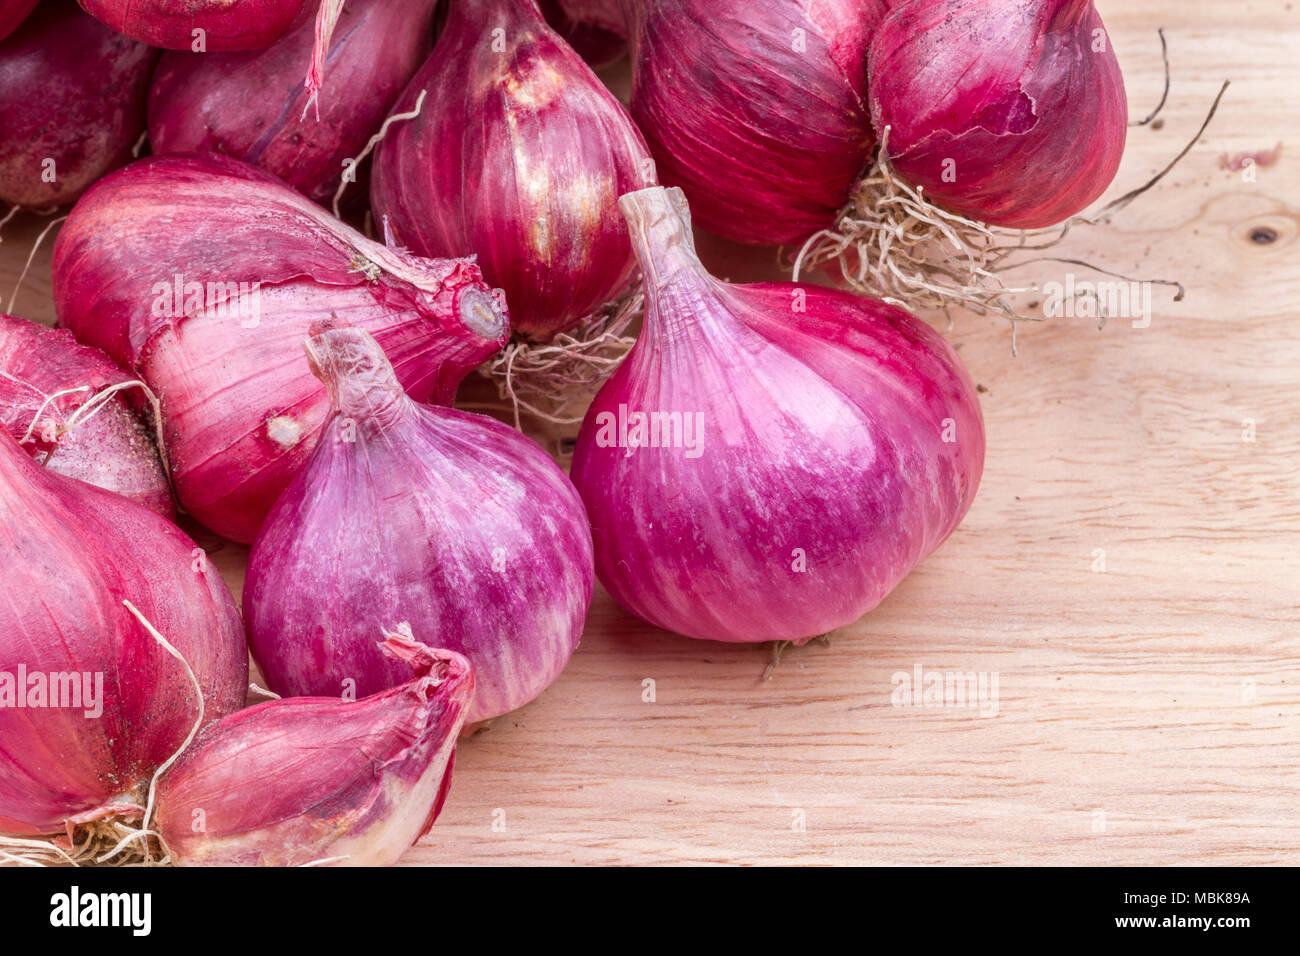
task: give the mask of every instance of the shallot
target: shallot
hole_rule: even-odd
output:
[[[437,0],[354,0],[343,8],[329,51],[328,77],[320,94],[318,114],[307,110],[311,94],[302,80],[315,40],[315,15],[310,6],[303,8],[293,30],[264,50],[233,53],[168,52],[163,55],[153,79],[149,103],[149,136],[154,153],[213,151],[233,156],[273,173],[311,198],[323,202],[334,194],[342,178],[357,179],[354,160],[380,126],[393,103],[427,55],[432,42],[432,16]]]
[[[396,242],[429,256],[476,254],[486,280],[504,289],[516,331],[541,340],[578,322],[629,287],[634,261],[617,213],[618,195],[655,182],[653,166],[641,137],[622,106],[581,59],[544,21],[534,0],[458,0],[432,54],[394,107],[398,113],[414,112],[424,98],[417,117],[393,126],[376,150],[371,195],[374,212],[389,225]]]
[[[1117,57],[1092,0],[1011,0],[994,4],[978,0],[912,0],[893,11],[876,32],[870,47],[869,90],[872,118],[878,132],[889,128],[885,159],[915,187],[922,187],[933,202],[969,218],[1010,228],[1029,229],[1055,225],[1084,210],[1106,190],[1118,170],[1126,139],[1127,102]]]
[[[83,342],[98,346],[148,384],[161,401],[165,452],[178,499],[196,518],[218,534],[250,544],[267,512],[312,450],[329,408],[327,392],[301,361],[301,344],[312,321],[332,315],[372,332],[390,356],[400,381],[415,400],[450,402],[461,379],[503,344],[509,323],[500,296],[483,285],[478,268],[468,259],[427,260],[371,241],[273,177],[235,159],[208,154],[146,158],[102,180],[74,207],[54,246],[54,296],[60,321]]]
[[[181,865],[389,865],[433,826],[450,787],[456,742],[473,694],[474,676],[468,661],[456,652],[432,649],[409,638],[409,629],[400,628],[376,647],[406,671],[406,680],[395,687],[354,703],[335,698],[297,698],[263,702],[211,725],[159,781],[157,829],[171,862]]]
[[[795,283],[731,285],[709,276],[695,253],[682,191],[653,188],[623,196],[622,202],[646,284],[646,325],[628,358],[595,398],[578,439],[571,474],[591,517],[598,577],[620,604],[654,625],[692,637],[734,642],[804,641],[850,623],[877,605],[912,568],[950,536],[974,499],[984,458],[983,423],[974,388],[952,349],[939,334],[901,309],[852,293]]]
[[[685,190],[697,222],[711,232],[741,242],[776,244],[800,240],[833,222],[868,162],[876,140],[867,111],[867,46],[886,9],[880,0],[627,0],[633,79],[631,110],[654,155],[663,182]]]
[[[51,330],[25,319],[0,314],[0,428],[5,428],[37,462],[54,472],[117,492],[168,518],[175,513],[170,488],[154,441],[126,397],[143,387],[99,350],[79,344],[68,330]]]
[[[591,537],[581,500],[561,470],[539,446],[491,418],[441,407],[420,405],[405,394],[377,341],[360,328],[318,326],[306,346],[312,370],[327,385],[334,409],[311,458],[274,506],[251,554],[243,599],[250,647],[271,689],[285,695],[336,695],[350,688],[359,696],[377,692],[403,679],[402,667],[379,653],[373,638],[376,627],[407,619],[420,639],[464,654],[476,668],[477,689],[468,719],[475,723],[523,706],[555,680],[578,644],[593,588]]]
[[[0,201],[40,210],[69,203],[107,172],[128,162],[145,128],[145,110],[149,79],[158,52],[116,33],[67,2],[45,2],[0,47]]]
[[[236,710],[243,703],[248,679],[247,655],[238,608],[222,579],[199,548],[172,523],[124,497],[57,474],[36,464],[4,430],[0,434],[0,645],[0,833],[45,834],[118,817],[141,816],[153,774],[178,751],[199,720],[215,720]],[[164,648],[145,621],[169,642]]]

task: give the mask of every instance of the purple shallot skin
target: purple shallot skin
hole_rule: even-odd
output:
[[[1092,0],[915,0],[899,5],[876,31],[869,57],[871,117],[879,134],[888,126],[887,155],[895,170],[940,206],[983,222],[1021,230],[1052,226],[1082,211],[1106,190],[1118,170],[1126,141],[1127,102],[1118,60]]]
[[[251,554],[243,602],[252,652],[271,688],[282,695],[337,695],[349,686],[361,697],[400,682],[403,668],[380,654],[372,638],[376,628],[408,620],[417,639],[464,654],[476,669],[477,689],[468,720],[475,723],[513,710],[536,697],[557,678],[579,642],[593,587],[591,538],[581,500],[561,470],[537,445],[507,426],[484,416],[414,402],[402,391],[382,350],[362,329],[321,327],[306,344],[313,370],[328,385],[334,410],[311,459],[276,503]]]
[[[46,1],[0,44],[0,203],[42,210],[71,203],[104,174],[130,161],[133,149],[145,130],[145,111],[149,82],[158,53],[145,45],[117,34],[66,0]]]
[[[307,0],[79,0],[83,9],[119,33],[152,46],[166,49],[217,52],[259,49],[266,47],[287,33]]]
[[[0,672],[10,676],[9,697],[0,708],[0,833],[59,833],[66,825],[120,812],[140,814],[153,773],[182,746],[202,711],[205,721],[217,720],[242,706],[248,685],[248,659],[238,607],[221,577],[199,548],[173,523],[119,495],[40,467],[0,428]],[[43,675],[48,689],[40,705],[17,705],[12,695],[21,672],[29,678],[18,692],[31,696],[34,675]],[[197,689],[183,665],[157,642],[123,602],[128,601],[168,640],[192,670]]]
[[[710,232],[741,243],[774,244],[797,242],[832,224],[868,164],[876,139],[868,114],[866,58],[871,35],[886,12],[882,0],[786,0],[780,3],[757,3],[752,0],[626,0],[633,71],[631,110],[654,155],[662,183],[684,189],[696,222]]]
[[[456,743],[474,692],[474,671],[462,655],[417,643],[399,629],[375,648],[405,669],[405,681],[365,699],[289,698],[254,705],[211,725],[159,782],[157,828],[173,862],[183,866],[389,865],[433,826],[450,788]],[[257,786],[267,778],[276,781],[273,787]],[[204,827],[192,825],[201,813]]]
[[[424,256],[475,255],[486,281],[504,290],[516,332],[541,341],[583,320],[629,288],[635,263],[616,205],[621,194],[656,183],[653,163],[641,135],[621,104],[576,53],[544,20],[534,0],[457,0],[434,51],[393,108],[395,113],[411,112],[424,95],[419,117],[393,125],[376,150],[370,199],[376,220],[385,220],[396,242]]]
[[[732,642],[787,640],[799,643],[851,623],[878,604],[912,568],[951,534],[973,501],[982,469],[985,433],[973,383],[944,339],[927,325],[897,308],[854,294],[794,283],[731,285],[710,277],[694,253],[684,198],[678,190],[648,189],[622,198],[647,285],[646,325],[635,347],[592,404],[578,439],[571,474],[591,517],[598,577],[620,604],[654,625],[692,637]]]
[[[292,31],[264,50],[232,53],[166,52],[153,76],[149,102],[149,141],[155,154],[210,151],[230,155],[267,170],[318,202],[329,203],[344,171],[343,160],[356,157],[379,128],[396,98],[427,55],[432,41],[432,14],[438,0],[353,0],[343,8],[330,45],[325,82],[313,107],[303,77],[315,43],[316,12],[313,4],[304,7]]]

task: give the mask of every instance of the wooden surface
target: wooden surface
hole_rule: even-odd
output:
[[[1145,180],[1192,135],[1221,80],[1234,82],[1207,137],[1167,181],[1104,229],[1077,232],[1064,252],[1133,275],[1182,278],[1189,292],[1177,305],[1157,290],[1150,328],[1067,320],[1021,328],[1016,359],[1005,323],[961,314],[951,336],[984,392],[988,458],[979,496],[961,529],[874,612],[821,644],[787,652],[767,682],[761,679],[772,648],[699,643],[645,627],[598,592],[583,643],[563,677],[540,699],[463,742],[451,797],[433,834],[404,858],[411,864],[496,863],[1300,863],[1300,174],[1300,6],[1287,2],[1100,2],[1123,67],[1135,119],[1155,105],[1162,85],[1156,27],[1167,28],[1174,80],[1162,130],[1134,129],[1113,196]],[[892,677],[916,668],[997,675],[999,711],[891,706]],[[40,223],[23,217],[2,230],[0,288],[5,298]],[[1251,182],[1219,166],[1220,153],[1270,148],[1282,141],[1282,159]],[[50,321],[48,249],[18,298],[14,312]],[[237,590],[243,549],[227,546],[216,556]],[[1062,280],[1061,267],[1046,265],[1029,279]],[[1088,148],[1087,117],[1079,117],[1078,148]],[[1251,241],[1258,226],[1274,230],[1273,243]]]

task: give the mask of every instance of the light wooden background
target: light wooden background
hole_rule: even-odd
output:
[[[1015,359],[1004,322],[961,315],[952,335],[983,393],[989,447],[981,492],[961,529],[874,612],[824,645],[790,651],[768,681],[761,680],[771,647],[713,645],[668,635],[640,623],[598,592],[582,646],[562,678],[539,700],[463,741],[450,801],[433,834],[404,858],[408,863],[928,863],[1159,864],[1300,862],[1300,129],[1300,6],[1284,1],[1103,0],[1099,5],[1123,64],[1134,118],[1152,108],[1162,87],[1156,27],[1169,35],[1174,82],[1162,130],[1135,129],[1113,195],[1145,180],[1192,135],[1223,78],[1234,82],[1206,139],[1167,181],[1103,230],[1076,233],[1065,252],[1132,275],[1181,277],[1189,291],[1178,305],[1157,292],[1151,328],[1065,320],[1022,329]],[[891,707],[892,674],[924,669],[997,673],[999,712]],[[41,222],[21,217],[2,230],[0,285],[4,302]],[[14,312],[51,321],[48,249],[38,255]],[[1270,148],[1281,141],[1282,159],[1251,183],[1219,166],[1220,153]],[[713,252],[735,278],[763,274],[765,259]],[[215,556],[238,592],[243,549],[227,545]],[[1030,278],[1060,281],[1064,267],[1043,266]],[[1088,117],[1077,118],[1078,149],[1089,148]],[[1258,226],[1276,232],[1272,244],[1251,241]],[[645,680],[654,680],[655,701],[642,700]]]

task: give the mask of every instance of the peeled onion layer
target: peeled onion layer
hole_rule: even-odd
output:
[[[268,510],[312,451],[329,408],[325,389],[302,362],[301,344],[312,322],[331,315],[369,330],[390,354],[399,379],[417,401],[450,402],[461,379],[505,342],[508,320],[499,296],[486,288],[473,261],[424,259],[372,242],[278,180],[237,160],[208,154],[144,159],[100,182],[74,207],[54,247],[54,295],[60,322],[84,342],[97,345],[145,380],[160,398],[167,456],[179,502],[206,526],[232,540],[251,544]],[[191,281],[203,285],[196,300],[186,288]]]
[[[742,0],[628,0],[633,81],[631,109],[655,159],[662,182],[685,190],[696,222],[710,232],[738,242],[770,245],[797,242],[832,223],[868,162],[876,141],[867,110],[866,54],[872,33],[886,12],[882,0],[792,0],[780,4]]]
[[[406,669],[405,680],[392,689],[351,703],[334,697],[273,700],[240,711],[212,725],[159,781],[157,828],[173,862],[182,865],[254,865],[297,866],[327,862],[355,866],[389,865],[432,827],[449,790],[456,742],[475,686],[470,662],[457,653],[425,646],[397,633],[377,647]],[[274,780],[274,787],[259,787],[264,780]]]
[[[325,81],[318,98],[319,115],[308,107],[310,96],[303,79],[314,46],[316,17],[313,5],[304,6],[290,32],[264,50],[232,53],[167,52],[162,56],[152,82],[149,103],[150,145],[156,154],[209,151],[230,155],[273,173],[310,198],[323,203],[335,193],[347,159],[355,158],[380,126],[397,96],[426,57],[432,42],[432,14],[438,0],[352,0],[342,8],[329,51]]]
[[[733,642],[804,641],[851,623],[878,604],[912,568],[951,534],[973,501],[983,465],[984,427],[973,384],[949,345],[927,325],[898,308],[855,294],[794,283],[730,285],[708,276],[693,249],[684,198],[679,190],[648,189],[622,199],[646,282],[646,324],[635,347],[592,404],[578,439],[571,474],[591,517],[598,577],[620,604],[651,624],[692,637]]]
[[[250,555],[243,601],[251,650],[271,689],[285,696],[336,696],[351,687],[359,696],[377,692],[403,679],[402,665],[381,655],[372,638],[377,628],[408,620],[417,637],[465,655],[475,667],[477,687],[468,720],[475,723],[511,711],[536,697],[559,676],[580,640],[594,582],[590,533],[581,500],[561,470],[539,446],[493,419],[444,407],[419,405],[404,394],[382,349],[363,329],[317,328],[307,345],[313,368],[329,387],[335,409],[312,456],[275,505]]]
[[[194,686],[184,666],[164,650],[122,602],[129,599],[184,658],[201,688],[205,721],[218,719],[242,706],[249,674],[239,610],[220,576],[183,532],[170,522],[122,497],[40,467],[0,430],[0,552],[6,556],[0,580],[0,701],[0,814],[0,832],[34,834],[62,831],[69,821],[143,807],[143,793],[157,768],[180,748],[200,714]],[[102,712],[88,718],[90,696],[96,697]],[[34,696],[42,683],[48,690],[42,703]],[[49,706],[56,701],[80,706]]]
[[[46,2],[0,45],[0,202],[41,210],[69,203],[105,173],[129,161],[134,146],[145,129],[145,107],[150,77],[158,52],[117,34],[69,3]]]
[[[283,36],[290,28],[306,0],[78,0],[83,9],[119,33],[155,47],[166,49],[217,52],[262,49]]]
[[[616,208],[619,194],[655,182],[650,154],[626,111],[568,44],[546,24],[533,0],[460,0],[450,8],[448,20],[433,52],[393,108],[396,113],[411,112],[427,90],[419,116],[392,126],[376,150],[370,199],[376,220],[386,220],[397,243],[430,256],[476,254],[486,280],[504,290],[516,332],[541,341],[585,318],[628,288],[635,264]]]
[[[106,392],[133,379],[99,350],[79,344],[67,330],[51,330],[28,320],[0,314],[0,423],[34,460],[53,472],[122,494],[140,505],[169,518],[175,514],[171,491],[153,438],[127,402],[125,389],[105,397]]]
[[[1000,4],[971,0],[916,0],[898,6],[874,34],[869,59],[871,116],[878,132],[889,126],[887,157],[895,170],[938,205],[981,222],[1019,230],[1056,225],[1085,209],[1107,189],[1118,170],[1126,140],[1127,102],[1118,60],[1092,0],[1012,0]]]

